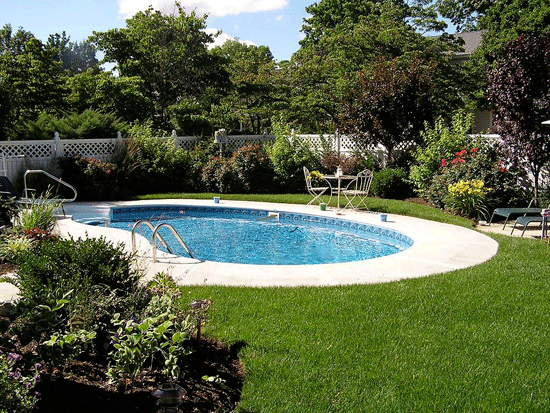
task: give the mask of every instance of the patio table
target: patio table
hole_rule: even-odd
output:
[[[342,181],[351,181],[357,179],[357,175],[339,175],[333,174],[335,175],[323,175],[324,180],[325,179],[332,180],[336,180],[337,182],[337,186],[335,190],[333,187],[333,195],[336,190],[337,194],[337,209],[340,209],[340,196],[342,189]]]

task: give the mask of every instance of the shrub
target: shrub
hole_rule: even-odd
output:
[[[110,113],[103,113],[92,109],[88,109],[80,113],[67,113],[60,117],[43,112],[36,121],[29,121],[16,127],[13,134],[10,138],[17,140],[52,139],[57,131],[62,139],[90,139],[115,138],[118,131],[125,134],[128,129],[128,125],[119,118]]]
[[[417,148],[413,155],[417,164],[411,167],[410,176],[411,181],[420,195],[424,196],[426,191],[429,187],[434,176],[438,173],[442,159],[452,159],[455,153],[465,147],[470,140],[469,136],[474,116],[463,111],[458,111],[453,115],[450,126],[447,126],[443,118],[438,118],[432,128],[427,122],[424,131],[421,132],[421,137],[423,141],[423,146]],[[477,146],[474,142],[472,147]]]
[[[177,146],[172,138],[159,138],[155,137],[159,132],[153,130],[151,123],[144,125],[135,125],[130,129],[129,134],[131,141],[128,153],[129,161],[133,166],[129,176],[128,184],[138,193],[151,193],[183,191],[187,180],[187,173],[191,166],[191,158],[190,153]]]
[[[35,336],[47,332],[63,331],[69,328],[69,324],[83,328],[97,324],[104,314],[111,314],[115,311],[124,312],[130,311],[140,292],[139,281],[142,274],[132,266],[133,255],[125,252],[122,245],[115,246],[103,239],[89,239],[81,240],[52,240],[39,243],[34,250],[17,257],[18,268],[16,279],[22,299],[18,308],[29,322],[41,324],[41,329],[27,333]]]
[[[449,185],[474,179],[482,180],[485,188],[491,188],[490,192],[485,194],[485,207],[489,209],[500,206],[525,204],[528,196],[518,183],[522,178],[521,174],[512,167],[507,168],[499,158],[499,151],[490,145],[483,145],[469,149],[463,149],[455,154],[449,159],[440,159],[440,166],[430,185],[425,192],[425,197],[436,206],[443,208],[448,204],[448,191]]]
[[[413,193],[412,188],[407,179],[405,172],[401,169],[396,169],[388,168],[374,173],[371,191],[373,195],[388,199],[404,199],[410,197]]]
[[[266,146],[267,153],[273,165],[275,173],[275,183],[278,190],[292,193],[305,192],[305,184],[303,172],[303,166],[305,166],[310,170],[314,170],[319,169],[319,155],[312,150],[309,144],[298,139],[293,139],[289,127],[280,123],[275,122],[273,126],[276,137],[275,143]]]
[[[203,186],[207,191],[217,193],[226,193],[237,192],[238,188],[240,188],[240,184],[231,166],[230,159],[218,157],[214,157],[204,165],[201,178]]]
[[[74,156],[59,159],[58,162],[62,172],[62,176],[74,186],[77,190],[79,200],[107,200],[120,199],[121,195],[120,184],[125,180],[117,164],[105,162],[89,157]]]
[[[274,172],[269,159],[261,149],[260,144],[247,144],[234,152],[230,161],[232,169],[238,184],[236,191],[246,193],[264,193],[272,189]]]

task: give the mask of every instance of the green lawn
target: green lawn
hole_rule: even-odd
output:
[[[239,412],[550,412],[550,264],[548,258],[549,246],[542,241],[494,235],[499,244],[499,252],[493,259],[476,267],[423,278],[383,284],[338,287],[292,288],[184,287],[186,299],[212,298],[214,302],[210,315],[208,334],[231,344],[242,345],[241,357],[247,372]],[[470,222],[423,206],[396,201],[370,199],[370,209],[417,216],[469,226]],[[299,196],[285,196],[292,201],[302,202]],[[273,202],[281,201],[274,195]]]

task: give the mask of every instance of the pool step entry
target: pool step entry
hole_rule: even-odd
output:
[[[165,227],[169,229],[180,244],[191,258],[195,258],[181,237],[173,227],[173,226],[167,223],[162,223],[155,226],[149,221],[144,219],[138,221],[133,225],[131,235],[132,247],[132,251],[136,252],[135,232],[138,227],[143,224],[149,227],[153,231],[151,241],[152,246],[153,250],[153,262],[157,262],[157,247],[156,240],[157,238],[160,242],[167,250],[170,254],[174,254],[173,251],[165,240],[159,232],[161,228]]]
[[[265,221],[270,220],[279,221],[279,213],[277,212],[268,212],[268,216],[257,219],[256,221]]]

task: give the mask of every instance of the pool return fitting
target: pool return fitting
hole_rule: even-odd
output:
[[[153,251],[153,262],[157,262],[157,248],[156,241],[157,237],[160,242],[167,250],[171,254],[175,255],[173,251],[169,246],[162,236],[158,231],[163,227],[170,229],[172,233],[177,240],[191,258],[195,259],[195,258],[181,237],[173,227],[171,224],[165,223],[161,223],[154,227],[152,223],[147,220],[143,219],[138,221],[133,225],[131,235],[132,246],[132,250],[135,254],[136,250],[135,233],[137,227],[143,224],[147,225],[153,232],[151,240]]]

